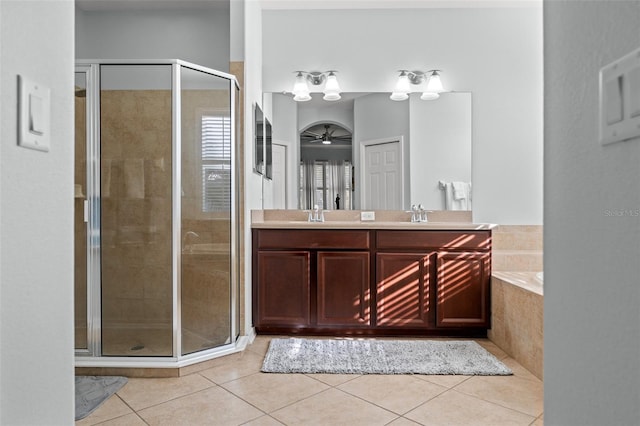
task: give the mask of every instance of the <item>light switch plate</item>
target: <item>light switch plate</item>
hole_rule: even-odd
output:
[[[607,65],[600,70],[599,100],[600,110],[600,142],[604,145],[640,137],[640,48]]]
[[[50,147],[50,89],[40,84],[34,82],[22,76],[18,76],[19,82],[19,120],[18,145],[27,148],[41,151],[48,152]]]

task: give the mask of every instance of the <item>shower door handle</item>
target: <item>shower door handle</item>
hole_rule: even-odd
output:
[[[84,218],[84,222],[87,223],[88,223],[89,217],[89,204],[88,200],[84,200],[83,202]]]

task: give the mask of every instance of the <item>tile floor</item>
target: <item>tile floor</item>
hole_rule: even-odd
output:
[[[131,378],[124,387],[87,418],[77,422],[76,425],[277,425],[448,425],[526,425],[541,426],[543,422],[543,383],[487,339],[475,340],[500,359],[514,371],[514,376],[456,376],[380,375],[266,374],[259,371],[271,337],[259,336],[244,352],[217,359],[211,368],[178,378],[146,379]]]

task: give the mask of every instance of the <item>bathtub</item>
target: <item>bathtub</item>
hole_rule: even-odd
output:
[[[543,294],[543,272],[524,272],[502,271],[494,271],[491,277],[497,278],[505,282],[542,296]]]
[[[543,362],[543,278],[543,272],[520,272],[494,271],[491,280],[492,327],[488,332],[488,338],[538,378],[542,380]]]

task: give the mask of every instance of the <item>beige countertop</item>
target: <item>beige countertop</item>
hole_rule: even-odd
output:
[[[444,214],[440,212],[430,212],[434,220],[428,222],[410,223],[410,213],[400,211],[396,212],[388,211],[375,211],[375,217],[379,220],[367,221],[360,220],[360,211],[325,211],[325,222],[309,222],[307,218],[309,212],[301,210],[253,210],[252,215],[252,229],[259,229],[372,229],[395,230],[490,230],[498,225],[487,223],[473,223],[469,221],[470,215],[460,215],[467,212],[447,212],[455,214]]]

